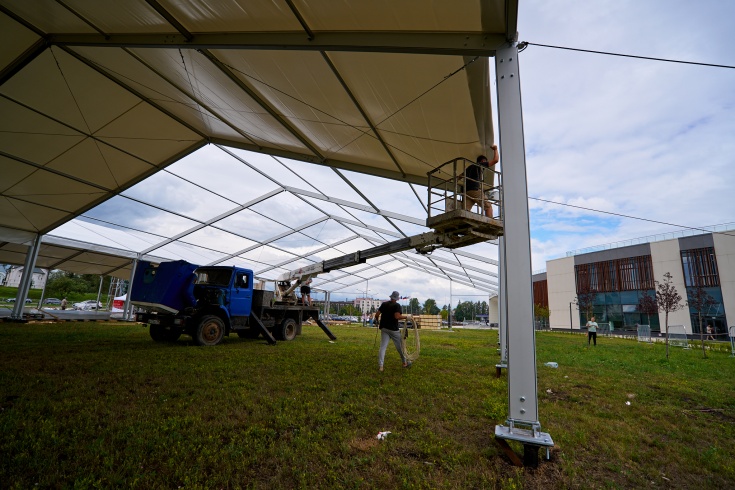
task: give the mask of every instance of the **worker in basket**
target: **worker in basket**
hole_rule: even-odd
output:
[[[493,218],[492,206],[490,202],[485,196],[484,192],[488,186],[485,183],[485,170],[489,169],[499,162],[499,154],[497,150],[497,145],[492,145],[492,162],[484,155],[478,156],[475,163],[467,167],[463,173],[457,177],[464,177],[465,200],[464,208],[469,211],[476,203],[481,209],[484,207],[485,216]],[[491,183],[489,187],[492,187],[492,179],[489,179]]]

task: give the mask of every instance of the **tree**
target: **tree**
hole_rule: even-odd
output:
[[[698,281],[696,281],[697,285],[688,290],[688,305],[697,313],[699,326],[700,336],[704,358],[707,358],[704,342],[704,330],[702,324],[702,313],[718,302],[710,295],[704,289]]]
[[[440,312],[441,317],[443,321],[446,321],[448,317],[448,310],[447,305],[443,305],[443,306]]]
[[[583,284],[578,287],[577,296],[577,303],[579,310],[585,314],[585,320],[589,321],[592,315],[593,310],[594,300],[596,297],[597,293],[591,289],[588,285]]]
[[[408,311],[409,313],[413,313],[415,312],[420,313],[421,309],[419,301],[417,298],[411,298],[408,305]]]
[[[429,298],[424,303],[423,308],[423,312],[424,314],[433,315],[439,314],[439,309],[436,304],[436,300]]]
[[[663,283],[656,281],[656,302],[658,306],[658,310],[665,313],[665,336],[666,352],[667,360],[669,357],[669,328],[668,321],[669,313],[676,311],[684,307],[681,303],[682,298],[678,293],[675,287],[672,283],[672,275],[668,272],[664,274],[664,279]]]
[[[79,294],[87,292],[88,287],[88,283],[79,278],[74,274],[68,273],[61,271],[56,271],[51,274],[47,282],[46,287],[47,294],[50,296],[57,296],[61,298],[68,297],[70,294],[75,293]]]
[[[639,299],[638,308],[639,311],[647,316],[647,321],[650,326],[650,315],[657,314],[658,312],[658,306],[656,302],[655,296],[651,296],[646,292],[644,292]]]
[[[544,325],[544,324],[548,324],[548,320],[550,316],[549,308],[541,306],[540,304],[534,304],[534,317]]]

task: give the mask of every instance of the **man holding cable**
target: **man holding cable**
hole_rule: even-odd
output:
[[[403,315],[401,305],[397,302],[401,295],[395,290],[390,296],[390,300],[382,303],[376,315],[375,321],[379,323],[379,328],[381,332],[381,342],[378,359],[379,363],[379,371],[383,372],[384,359],[389,341],[392,340],[401,358],[404,368],[409,368],[412,364],[405,356],[401,346],[401,336],[398,321],[402,319],[411,319],[412,315]]]

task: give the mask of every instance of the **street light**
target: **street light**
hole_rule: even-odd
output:
[[[575,304],[578,310],[579,304],[576,298],[571,302],[570,303],[570,331],[573,331],[573,326],[572,307]]]

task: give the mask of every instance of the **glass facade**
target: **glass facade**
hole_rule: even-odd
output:
[[[592,306],[593,315],[598,323],[611,323],[614,328],[619,329],[626,327],[632,328],[637,324],[647,324],[651,326],[651,330],[660,330],[658,314],[648,315],[640,312],[639,307],[640,298],[645,293],[655,297],[651,255],[640,256],[576,265],[575,270],[578,297],[582,294],[588,294],[593,293]],[[587,323],[586,312],[579,311],[581,326]]]
[[[644,324],[650,325],[652,331],[659,331],[660,327],[658,314],[647,315],[639,311],[639,301],[641,296],[647,292],[650,297],[655,295],[654,289],[646,290],[603,293],[598,293],[593,301],[593,313],[598,323],[612,323],[615,329],[619,329],[625,327],[633,327],[637,324]],[[587,321],[585,313],[580,311],[580,324],[585,325]]]
[[[691,300],[695,288],[700,287],[714,300],[714,304],[706,307],[701,313],[702,329],[707,333],[706,326],[711,324],[715,334],[719,334],[718,339],[727,339],[725,335],[728,330],[719,278],[716,256],[713,247],[706,247],[681,251],[682,266],[685,280],[687,299]],[[700,333],[700,313],[694,307],[689,306],[690,319],[693,333]]]
[[[610,323],[617,329],[626,327],[631,328],[638,324],[649,324],[652,331],[660,331],[659,314],[647,315],[640,311],[640,301],[644,292],[655,299],[655,286],[650,255],[640,256],[575,265],[577,296],[580,301],[583,296],[591,296],[592,311],[598,323]],[[701,313],[702,328],[707,332],[706,326],[711,325],[715,334],[720,334],[716,338],[725,339],[728,330],[714,247],[681,250],[681,261],[686,291],[679,291],[690,314],[691,332],[700,333],[700,323],[699,312],[691,306],[693,290],[700,287],[714,300],[714,304],[705,308]],[[586,312],[579,310],[580,325],[585,325],[588,319]]]

